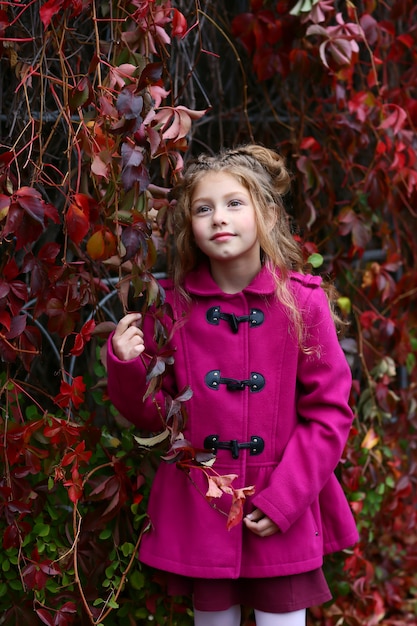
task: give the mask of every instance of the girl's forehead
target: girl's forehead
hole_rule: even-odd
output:
[[[239,188],[248,192],[248,186],[244,184],[241,177],[226,170],[222,170],[220,171],[207,171],[198,177],[193,186],[191,194],[193,196],[203,188],[208,189],[212,186],[218,187],[225,186]]]

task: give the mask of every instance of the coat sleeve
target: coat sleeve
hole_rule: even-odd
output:
[[[134,359],[122,361],[115,355],[112,346],[112,335],[108,338],[107,351],[107,385],[109,398],[119,412],[129,421],[142,430],[150,432],[158,432],[164,430],[165,402],[167,395],[176,396],[176,389],[174,375],[170,370],[164,374],[162,389],[144,399],[148,384],[146,380],[146,371],[149,358],[142,355]],[[146,353],[150,352],[149,347],[153,342],[145,337]]]
[[[308,335],[305,342],[305,350],[300,350],[297,372],[296,425],[285,448],[282,458],[273,473],[267,486],[255,496],[253,503],[277,524],[282,532],[286,531],[306,510],[318,496],[334,471],[340,459],[349,434],[353,416],[348,403],[352,381],[350,369],[339,343],[326,295],[320,287],[309,288],[311,294],[303,309],[303,316]]]

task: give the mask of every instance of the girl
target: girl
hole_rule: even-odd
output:
[[[241,604],[254,608],[257,626],[304,626],[307,607],[327,601],[331,597],[321,569],[324,554],[346,548],[358,539],[350,507],[334,474],[348,436],[353,416],[348,404],[351,382],[350,370],[339,345],[332,312],[320,278],[302,273],[302,255],[290,232],[282,198],[288,192],[290,177],[278,153],[257,145],[247,145],[212,156],[202,155],[187,167],[180,185],[175,217],[177,232],[173,279],[165,282],[166,301],[172,305],[176,319],[186,319],[173,334],[171,344],[176,360],[155,397],[146,396],[146,366],[152,354],[152,333],[137,325],[141,316],[134,312],[122,318],[108,344],[108,388],[111,400],[124,416],[143,430],[160,431],[165,396],[177,393],[190,384],[194,395],[187,403],[188,418],[183,435],[195,446],[216,453],[215,469],[222,475],[237,474],[238,486],[255,485],[255,494],[246,500],[244,522],[228,531],[220,509],[227,513],[231,502],[225,494],[214,509],[202,497],[206,490],[202,473],[195,470],[191,479],[174,464],[162,463],[156,474],[149,503],[150,530],[144,535],[139,555],[143,562],[170,573],[170,591],[175,594],[193,593],[196,626],[239,626]]]

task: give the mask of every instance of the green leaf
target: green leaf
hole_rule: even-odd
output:
[[[133,553],[134,549],[134,544],[127,542],[126,542],[121,546],[121,550],[123,554],[125,557],[129,556]]]
[[[106,528],[99,534],[99,538],[102,540],[105,540],[111,537],[112,533],[112,532],[111,528]]]
[[[128,581],[130,586],[134,589],[139,590],[143,588],[145,584],[145,577],[143,573],[136,570],[132,572],[132,573],[129,577]]]
[[[15,591],[22,592],[22,584],[20,580],[15,579],[9,581],[8,584],[12,590],[13,589]]]
[[[309,256],[307,260],[312,266],[312,267],[317,268],[321,266],[323,264],[324,260],[322,255],[318,253],[314,253]]]
[[[114,598],[114,595],[113,597],[109,599],[107,603],[110,608],[117,609],[119,608],[119,605]]]
[[[33,533],[37,536],[42,537],[46,537],[49,535],[50,531],[50,527],[48,524],[40,523],[36,523],[33,529]]]
[[[352,307],[351,300],[347,297],[339,297],[337,300],[337,304],[339,308],[346,316],[350,314],[352,309]]]

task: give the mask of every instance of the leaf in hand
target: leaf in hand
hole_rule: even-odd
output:
[[[230,530],[241,522],[243,517],[243,510],[244,504],[246,497],[255,494],[255,487],[253,486],[237,489],[233,489],[233,498],[232,505],[230,509],[228,518],[227,523],[227,529]]]

